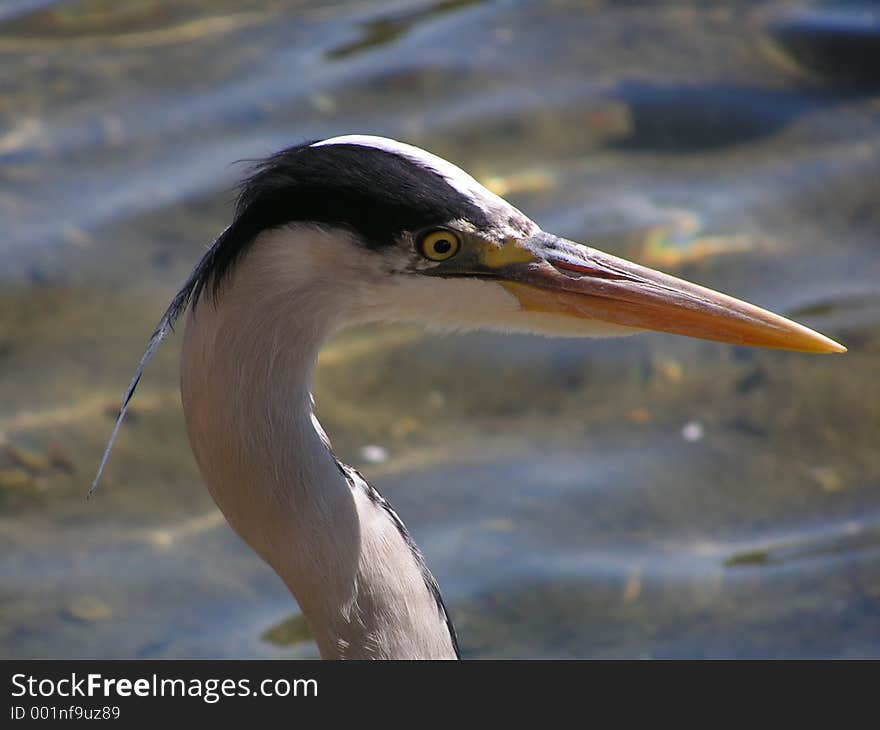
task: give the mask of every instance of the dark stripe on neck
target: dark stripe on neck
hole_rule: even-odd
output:
[[[426,587],[436,603],[440,617],[444,620],[447,627],[454,652],[457,659],[461,658],[456,632],[450,615],[443,600],[438,583],[426,565],[424,557],[408,531],[405,525],[386,499],[354,468],[341,462],[334,456],[337,465],[353,490],[359,487],[353,478],[353,474],[363,486],[369,499],[387,514],[398,531],[411,553],[419,568]]]

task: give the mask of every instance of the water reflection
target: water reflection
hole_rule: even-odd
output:
[[[24,3],[20,12],[0,11],[0,214],[4,222],[0,276],[0,654],[19,657],[315,656],[295,606],[274,575],[230,533],[201,486],[184,436],[177,392],[178,339],[170,340],[152,362],[97,498],[83,502],[121,394],[155,321],[199,254],[228,221],[237,161],[305,139],[355,131],[403,137],[457,161],[550,229],[754,301],[822,330],[850,347],[844,360],[745,350],[654,335],[619,341],[564,341],[476,334],[446,338],[409,328],[373,327],[342,334],[322,355],[316,388],[319,414],[339,453],[373,479],[407,521],[443,587],[467,656],[876,656],[878,644],[880,477],[879,329],[880,120],[871,80],[874,19],[856,13],[837,23],[826,4],[795,13],[767,3],[701,4],[386,2],[113,3],[81,1]],[[830,69],[826,39],[830,37],[853,41]]]

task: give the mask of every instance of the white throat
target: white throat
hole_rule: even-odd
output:
[[[456,652],[446,613],[432,579],[401,523],[385,501],[352,470],[339,465],[312,411],[310,380],[318,352],[327,337],[351,320],[357,292],[345,286],[329,286],[318,272],[331,270],[315,258],[335,255],[332,236],[312,227],[264,233],[225,280],[216,304],[207,290],[189,316],[183,349],[181,388],[189,438],[206,486],[234,530],[280,575],[299,603],[324,658],[455,658]],[[359,270],[356,276],[369,285],[370,273]]]

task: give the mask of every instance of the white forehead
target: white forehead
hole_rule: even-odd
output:
[[[468,198],[476,205],[494,217],[507,217],[519,220],[520,224],[528,228],[538,228],[526,216],[507,202],[484,187],[470,175],[448,161],[423,149],[389,138],[367,135],[345,135],[316,142],[310,146],[315,147],[330,145],[354,145],[379,149],[405,158],[424,168],[431,170],[446,180],[449,185]]]

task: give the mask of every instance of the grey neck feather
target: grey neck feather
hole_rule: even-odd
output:
[[[310,381],[317,354],[325,339],[343,324],[348,287],[328,288],[325,281],[311,279],[307,255],[288,266],[282,262],[292,248],[303,253],[324,244],[289,240],[291,232],[266,235],[238,265],[215,304],[204,296],[187,322],[181,373],[182,396],[190,442],[207,487],[234,530],[279,574],[298,601],[324,658],[456,658],[458,649],[436,585],[395,512],[356,473],[338,464],[312,412]],[[317,235],[301,230],[297,236]]]

